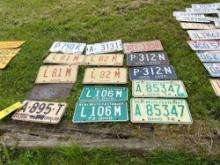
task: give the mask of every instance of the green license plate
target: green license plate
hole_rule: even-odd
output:
[[[136,123],[152,123],[171,124],[191,124],[193,123],[191,115],[186,100],[182,99],[160,99],[136,98],[132,98],[131,101],[130,116],[131,114],[131,122]]]
[[[83,102],[90,102],[99,101],[97,102],[103,101],[107,102],[108,101],[128,101],[128,88],[126,87],[120,87],[102,86],[88,86],[84,87],[80,97],[80,101]]]
[[[176,80],[167,81],[147,80],[134,80],[136,81],[132,81],[132,93],[133,97],[158,97],[165,98],[163,97],[176,98],[187,98],[188,96],[184,85],[182,81]]]
[[[124,122],[128,121],[128,109],[127,102],[98,102],[90,103],[82,102],[78,102],[76,105],[74,114],[73,119],[73,123],[82,123],[101,122]]]

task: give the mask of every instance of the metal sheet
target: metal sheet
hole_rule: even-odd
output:
[[[73,118],[73,123],[82,123],[101,122],[124,122],[128,121],[128,111],[127,102],[104,102],[86,103],[78,102],[76,105],[76,106]]]
[[[166,52],[145,52],[143,53],[132,53],[127,55],[127,65],[130,66],[139,66],[156,65],[169,64],[169,60],[167,55]]]
[[[16,103],[10,106],[5,109],[0,111],[0,120],[4,118],[9,115],[9,114],[22,107],[22,104],[19,102]]]
[[[83,82],[83,84],[127,84],[127,68],[104,68],[98,67],[100,68],[87,68],[85,71]]]
[[[209,8],[195,8],[197,9],[193,8],[186,8],[186,12],[190,13],[201,14],[215,14],[219,12],[217,9]]]
[[[211,22],[205,19],[206,18],[201,18],[187,17],[177,16],[176,19],[177,21],[188,22],[193,22],[204,23],[208,23]]]
[[[198,18],[205,18],[205,15],[203,14],[194,14],[188,13],[184,11],[174,11],[173,14],[174,17],[185,17]]]
[[[187,102],[183,99],[164,99],[136,98],[132,98],[131,101],[131,109],[130,107],[131,115],[131,122],[136,123],[151,123],[170,124],[191,124],[193,123],[192,119]]]
[[[203,64],[209,73],[211,77],[220,77],[220,63],[203,63]]]
[[[206,62],[204,63],[209,62],[216,63],[220,62],[220,51],[198,51],[200,52],[196,52],[196,53],[199,58],[201,62]]]
[[[130,68],[129,70],[130,80],[172,80],[177,79],[177,77],[174,69],[172,65],[163,65],[159,66],[160,65],[156,66],[152,66],[142,67],[138,67]]]
[[[79,55],[67,54],[51,53],[46,57],[46,60],[45,58],[44,63],[57,64],[61,64],[76,65],[83,65],[84,63],[85,55]]]
[[[157,51],[163,51],[163,47],[160,41],[161,40],[155,40],[153,41],[148,41],[140,42],[126,43],[123,45],[124,49],[124,53],[129,54],[127,53],[142,52]]]
[[[71,84],[45,84],[41,85],[36,85],[32,90],[30,94],[27,99],[32,100],[36,100],[53,99],[58,99],[68,97],[69,94],[71,90],[73,85]]]
[[[85,59],[85,65],[96,66],[123,66],[124,56],[123,54],[101,54],[97,55],[87,55]]]
[[[26,41],[0,41],[0,49],[13,49],[21,47],[21,45]]]
[[[189,35],[192,40],[215,40],[220,39],[220,30],[216,29],[214,30],[189,30],[187,31]]]
[[[111,101],[128,101],[128,88],[126,87],[122,87],[104,86],[88,86],[84,87],[79,100],[81,101],[79,102],[99,102],[103,101],[107,102]]]
[[[49,52],[56,53],[66,53],[77,54],[81,54],[83,53],[86,46],[86,44],[84,43],[67,42],[63,42],[57,41],[53,43],[49,50]]]
[[[51,83],[75,83],[77,79],[78,67],[77,65],[44,65],[46,66],[41,66],[39,71],[38,74],[37,78],[35,82],[36,84]]]
[[[122,41],[121,40],[117,40],[115,41],[111,41],[99,43],[91,44],[87,45],[86,49],[86,53],[87,55],[92,54],[97,54],[110,53],[122,51],[123,49],[122,45]]]
[[[0,49],[0,69],[4,69],[9,63],[17,54],[20,50],[21,49]]]
[[[67,104],[65,103],[47,102],[37,101],[25,100],[23,103],[23,107],[15,113],[12,117],[13,120],[17,120],[24,121],[41,123],[54,124],[58,124],[60,121],[65,111]]]
[[[174,98],[187,98],[188,96],[184,85],[183,82],[178,80],[174,81],[167,81],[163,80],[161,81],[143,80],[134,80],[136,81],[132,81],[132,93],[133,97],[149,97]]]
[[[193,49],[191,50],[193,50],[197,51],[202,50],[200,51],[205,50],[203,51],[207,50],[214,51],[220,50],[220,40],[203,41],[197,41],[193,40],[195,41],[188,41],[189,46]]]
[[[216,96],[220,97],[220,80],[218,79],[210,79],[210,82],[213,88],[216,95]]]
[[[181,22],[180,24],[183,29],[191,29],[194,30],[192,29],[198,30],[196,29],[201,30],[215,29],[215,26],[213,24],[201,23],[187,23]]]

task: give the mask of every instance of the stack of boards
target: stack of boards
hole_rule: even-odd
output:
[[[183,82],[178,80],[173,66],[169,64],[169,60],[167,54],[163,50],[163,46],[159,40],[139,42],[127,43],[123,44],[121,40],[113,41],[91,44],[67,42],[54,42],[50,48],[48,56],[44,60],[44,65],[40,67],[35,83],[35,86],[21,106],[16,104],[6,109],[7,113],[11,112],[19,108],[12,117],[13,120],[17,120],[53,124],[59,123],[66,109],[67,104],[63,102],[51,102],[47,100],[56,100],[64,98],[68,96],[74,84],[77,80],[78,70],[80,65],[87,66],[84,73],[83,82],[84,86],[79,99],[75,106],[74,114],[72,119],[73,123],[115,122],[129,122],[128,89],[126,85],[128,82],[128,74],[132,84],[132,91],[133,97],[130,101],[130,118],[131,122],[135,123],[192,124],[192,118],[187,103],[184,99],[187,95]],[[129,74],[126,67],[124,67],[124,54],[126,55],[127,63],[129,67]]]
[[[192,50],[196,51],[196,54],[207,70],[212,78],[210,81],[213,88],[216,94],[216,95],[220,97],[220,41],[220,28],[220,19],[219,15],[220,11],[220,3],[211,3],[207,4],[193,4],[191,8],[188,8],[184,11],[177,11],[173,13],[173,14],[180,23],[182,28],[187,30],[188,33],[191,40],[188,43]]]

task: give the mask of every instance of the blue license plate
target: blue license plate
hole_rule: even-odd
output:
[[[220,77],[220,63],[203,63],[203,64],[208,71],[211,77]]]
[[[174,69],[172,65],[163,65],[159,66],[160,65],[156,66],[152,66],[142,67],[138,67],[130,68],[129,71],[130,80],[172,80],[177,79],[177,77]]]

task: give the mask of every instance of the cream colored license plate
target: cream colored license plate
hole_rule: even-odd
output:
[[[0,41],[0,49],[11,49],[18,48],[26,41]]]
[[[210,82],[214,90],[215,94],[219,97],[220,97],[220,79],[210,79]]]
[[[86,55],[85,61],[85,65],[96,66],[123,66],[124,55],[122,54],[101,54],[97,55]]]
[[[75,83],[77,79],[78,67],[77,65],[44,65],[46,66],[41,66],[39,71],[38,74],[37,78],[35,82],[36,84],[53,83]]]
[[[83,84],[126,84],[127,82],[127,68],[87,68],[84,75]]]

